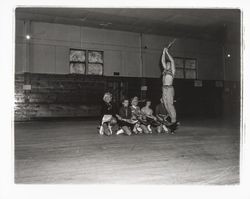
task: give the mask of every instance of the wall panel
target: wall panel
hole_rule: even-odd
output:
[[[22,43],[17,43],[15,46],[15,73],[21,73],[25,72],[26,62],[26,45]]]
[[[139,77],[142,75],[145,77],[159,77],[161,73],[159,63],[162,49],[174,38],[172,37],[162,36],[156,35],[142,34],[142,39],[140,34],[122,31],[117,31],[85,27],[57,24],[52,24],[32,21],[31,26],[32,39],[29,41],[31,45],[30,50],[30,65],[27,71],[23,65],[16,66],[18,72],[23,71],[39,73],[48,73],[65,74],[69,72],[68,67],[68,50],[71,48],[76,48],[97,50],[101,50],[105,52],[104,75],[112,76],[116,72],[120,72],[120,76],[133,77]],[[205,80],[222,79],[223,70],[222,47],[219,43],[201,40],[189,39],[188,38],[182,39],[179,38],[171,49],[172,56],[196,58],[199,65],[198,72],[199,77]],[[16,49],[16,63],[26,63],[26,57],[23,56],[23,48],[20,47],[21,43],[25,43],[25,40],[21,39],[16,41],[19,46]],[[24,38],[24,23],[18,20],[17,26],[19,38]],[[230,71],[231,69],[234,62],[228,65]],[[229,73],[228,78],[234,77]]]
[[[55,70],[56,72],[54,73],[59,74],[69,74],[70,69],[69,64],[69,49],[68,47],[56,46],[56,53],[55,51],[56,55],[56,65]]]
[[[38,73],[56,73],[56,69],[55,71],[56,65],[55,66],[56,61],[56,56],[55,51],[56,47],[55,46],[43,45],[30,45],[30,65],[31,71],[29,72]]]

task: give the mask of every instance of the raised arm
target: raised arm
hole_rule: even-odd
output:
[[[168,49],[168,47],[165,51],[171,63],[171,70],[173,75],[175,75],[175,63],[173,57],[169,54]]]
[[[161,59],[162,67],[163,65],[164,70],[167,69],[166,63],[166,59],[165,54],[166,48],[164,48],[163,51]]]

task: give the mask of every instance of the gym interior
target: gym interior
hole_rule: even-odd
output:
[[[70,8],[18,7],[15,11],[15,72],[14,139],[15,183],[20,184],[115,184],[212,185],[232,185],[240,183],[241,94],[241,11],[237,9],[202,9],[134,8]],[[139,97],[139,107],[144,106],[144,100],[151,99],[153,111],[162,96],[162,70],[160,63],[162,51],[173,39],[177,39],[169,51],[175,59],[176,73],[174,81],[175,97],[174,105],[180,125],[175,135],[160,134],[120,135],[105,136],[98,133],[100,121],[101,103],[105,92],[112,92],[112,99],[119,107],[124,98]],[[74,60],[73,53],[83,56],[83,59]],[[93,58],[93,56],[99,56],[100,60]]]

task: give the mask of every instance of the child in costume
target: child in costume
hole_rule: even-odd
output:
[[[114,104],[112,102],[112,94],[108,92],[106,92],[103,97],[103,100],[101,112],[101,122],[99,132],[100,135],[111,135],[117,131],[118,130],[118,126],[116,116],[115,117],[116,112],[116,108]]]
[[[143,130],[145,130],[145,133],[152,133],[155,127],[156,127],[161,124],[157,121],[157,119],[153,114],[153,110],[149,107],[151,106],[151,102],[152,101],[148,100],[147,99],[146,104],[141,110],[142,116],[144,122],[142,126],[146,126],[147,126],[147,130],[143,127]]]
[[[118,118],[118,123],[121,128],[117,133],[117,135],[125,133],[125,134],[130,135],[132,134],[132,129],[133,131],[134,126],[137,121],[132,119],[132,112],[130,107],[129,106],[129,101],[128,99],[124,99],[122,103],[122,106],[119,111],[119,112],[120,113],[115,116]]]

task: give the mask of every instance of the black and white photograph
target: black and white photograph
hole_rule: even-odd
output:
[[[244,44],[243,9],[239,7],[167,7],[127,7],[47,6],[17,5],[12,11],[13,24],[12,43],[13,58],[12,81],[13,87],[11,153],[13,165],[11,179],[13,186],[57,185],[86,186],[150,186],[163,187],[199,186],[208,188],[216,186],[236,188],[245,182],[242,173],[246,132],[243,114],[243,54]]]
[[[185,184],[226,185],[239,184],[240,126],[240,68],[241,11],[237,9],[186,9],[100,8],[27,8],[17,7],[15,14],[16,18],[15,67],[15,183],[27,184],[52,183],[169,184]],[[175,78],[176,66],[179,70],[179,75]],[[221,87],[216,86],[216,82],[221,82]],[[141,90],[141,86],[146,86],[146,90]]]

